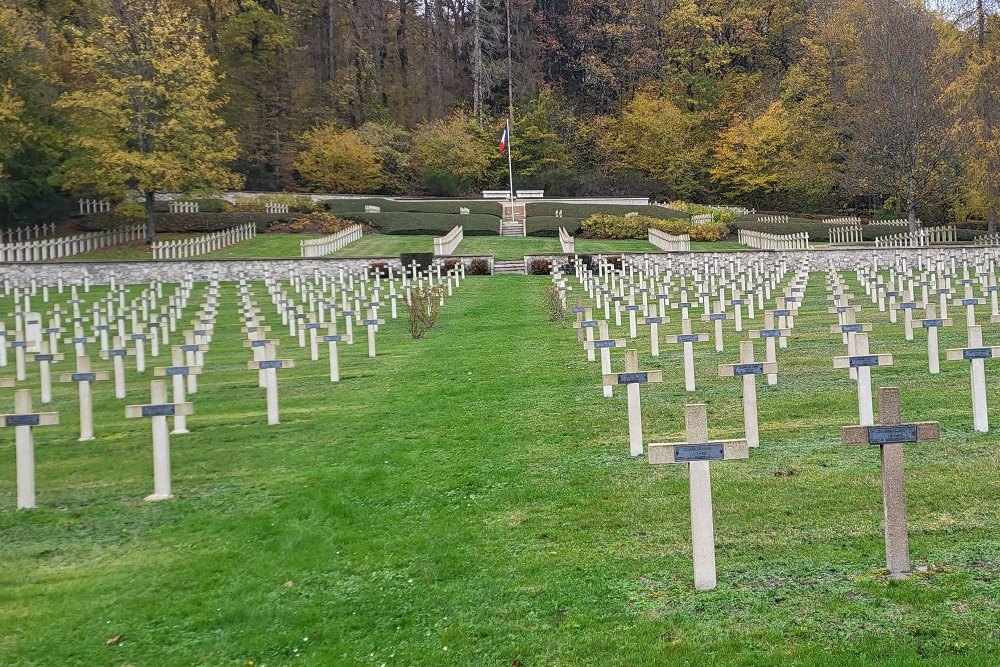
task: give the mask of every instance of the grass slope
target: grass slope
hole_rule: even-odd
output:
[[[721,664],[744,665],[985,665],[994,661],[1000,592],[1000,476],[994,435],[972,435],[966,363],[944,363],[942,376],[926,376],[922,335],[911,344],[876,311],[861,318],[876,324],[872,350],[894,352],[897,366],[874,371],[876,385],[901,385],[905,419],[941,419],[944,441],[906,448],[911,554],[927,571],[907,582],[883,581],[878,451],[838,446],[839,427],[857,422],[855,387],[829,360],[844,348],[828,328],[821,276],[815,275],[789,350],[779,350],[780,384],[758,384],[762,447],[750,459],[713,465],[720,588],[704,595],[692,591],[686,470],[681,466],[650,466],[627,455],[625,398],[601,399],[597,366],[587,363],[571,329],[544,321],[542,277],[469,278],[445,306],[436,329],[424,341],[409,340],[403,320],[383,326],[377,359],[367,359],[364,340],[342,348],[343,383],[328,384],[326,362],[309,363],[270,308],[264,311],[297,368],[279,372],[283,425],[265,427],[265,407],[238,330],[234,286],[224,286],[220,318],[186,435],[172,438],[175,501],[142,503],[152,484],[149,421],[122,419],[123,405],[147,400],[149,378],[129,374],[130,399],[116,401],[109,381],[95,387],[97,442],[77,443],[73,388],[58,384],[53,405],[63,424],[36,430],[39,510],[14,513],[13,434],[4,430],[0,459],[0,664],[23,665],[582,665]],[[698,392],[684,393],[679,350],[666,344],[658,361],[640,352],[640,368],[665,368],[666,384],[642,388],[646,441],[671,441],[683,435],[682,404],[707,401],[712,437],[738,437],[742,428],[739,381],[715,379],[715,364],[735,361],[738,338],[728,322],[725,353],[697,346]],[[991,405],[999,405],[998,366],[987,366]],[[961,343],[960,331],[946,330],[941,347]],[[2,407],[9,410],[12,390],[2,390]],[[255,290],[263,308],[269,301],[259,284]]]

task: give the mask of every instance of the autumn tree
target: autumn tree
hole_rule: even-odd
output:
[[[706,151],[699,139],[700,120],[697,115],[684,110],[669,100],[655,93],[646,91],[636,95],[618,118],[611,121],[599,143],[616,158],[614,164],[617,168],[636,170],[650,178],[664,183],[672,198],[689,197],[699,191],[699,177],[705,167]]]
[[[944,99],[950,108],[955,122],[954,129],[962,149],[964,168],[964,208],[986,219],[988,232],[994,235],[997,231],[997,218],[1000,211],[1000,127],[1000,110],[1000,17],[996,13],[996,4],[989,5],[985,0],[972,0],[972,2],[962,2],[953,7],[956,13],[956,29],[949,32],[943,49],[955,64],[955,71],[944,91]]]
[[[225,166],[237,155],[237,142],[218,114],[224,101],[215,96],[218,81],[213,60],[206,53],[198,24],[170,0],[116,0],[95,30],[73,47],[73,60],[78,77],[76,88],[60,98],[56,106],[68,114],[71,127],[68,155],[59,176],[64,189],[87,187],[109,197],[123,198],[130,189],[139,192],[145,204],[147,242],[155,240],[153,209],[156,192],[239,187],[243,179]]]
[[[330,123],[307,131],[301,138],[302,150],[298,153],[294,167],[304,185],[318,190],[347,193],[375,193],[383,183],[382,162],[375,148],[364,141],[360,133],[355,130],[341,130]]]
[[[57,30],[45,16],[13,0],[0,0],[0,214],[0,218],[13,218],[15,209],[25,212],[35,202],[50,194],[49,176],[58,163],[61,142],[59,121],[51,114],[51,103],[57,94],[59,83],[57,54],[62,44]]]
[[[467,187],[483,178],[489,165],[491,146],[480,139],[473,120],[461,113],[456,113],[449,118],[422,124],[414,132],[412,141],[411,164],[416,173],[425,183],[444,176],[454,178],[459,186]]]
[[[955,146],[951,139],[949,117],[940,99],[943,84],[935,74],[935,64],[938,53],[938,35],[934,16],[918,6],[893,0],[864,0],[855,14],[857,56],[847,70],[848,82],[847,91],[851,105],[851,171],[859,189],[888,194],[900,199],[911,230],[916,230],[918,209],[947,194],[955,181]]]

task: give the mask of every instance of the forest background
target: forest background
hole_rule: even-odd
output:
[[[0,0],[0,220],[42,219],[80,195],[122,199],[127,192],[225,188],[454,196],[507,187],[507,163],[497,144],[513,97],[512,155],[517,188],[545,188],[547,195],[645,195],[655,199],[740,204],[763,210],[867,213],[932,221],[980,221],[994,231],[1000,193],[1000,58],[1000,21],[995,0],[962,0],[934,7],[898,0],[508,0],[217,0]]]

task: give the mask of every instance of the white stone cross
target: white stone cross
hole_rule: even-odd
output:
[[[756,375],[777,374],[777,364],[773,362],[758,363],[754,361],[753,341],[740,341],[740,364],[722,364],[718,366],[719,377],[742,377],[743,389],[743,403],[745,436],[749,447],[759,447],[758,412],[757,408]]]
[[[643,318],[643,324],[650,327],[650,335],[651,357],[660,357],[659,338],[659,325],[670,322],[670,318],[659,315],[659,304],[654,303],[650,306],[652,314]]]
[[[368,319],[362,320],[361,324],[365,325],[367,328],[368,354],[370,358],[376,357],[376,346],[375,335],[378,325],[385,324],[385,319],[377,319],[374,309],[369,309],[369,315]]]
[[[28,389],[16,390],[14,396],[14,414],[0,415],[0,427],[15,427],[16,484],[17,488],[17,510],[36,508],[34,446],[32,429],[37,426],[57,425],[59,421],[58,412],[32,412],[31,395]]]
[[[982,343],[982,330],[980,326],[976,325],[968,327],[968,348],[946,349],[946,359],[950,361],[970,360],[971,393],[972,397],[974,430],[981,432],[988,432],[988,421],[985,370],[985,360],[1000,357],[1000,346],[984,347]]]
[[[695,588],[699,590],[713,590],[717,585],[710,469],[710,462],[714,460],[747,459],[749,454],[747,441],[742,439],[734,440],[708,441],[707,408],[705,404],[687,404],[685,408],[686,442],[668,443],[649,443],[649,464],[685,463],[689,464],[689,476]]]
[[[714,336],[715,350],[718,352],[724,352],[723,322],[731,318],[729,314],[722,310],[722,304],[717,302],[715,312],[711,313],[703,313],[700,318],[704,321],[712,321],[714,326]]]
[[[64,355],[60,353],[50,353],[48,342],[43,341],[40,348],[40,352],[33,355],[33,360],[39,364],[39,371],[41,391],[41,404],[49,404],[52,400],[51,363],[64,360]]]
[[[268,359],[272,354],[265,351],[265,359],[258,361],[251,361],[247,364],[248,369],[265,371],[265,383],[267,407],[267,421],[268,425],[280,424],[278,395],[277,370],[295,367],[295,362],[290,359]],[[274,350],[269,345],[265,350]]]
[[[611,373],[611,363],[610,350],[616,348],[624,348],[626,344],[625,339],[609,339],[608,324],[604,319],[598,322],[598,339],[584,344],[587,350],[600,350],[600,356],[601,374],[603,376]],[[608,398],[612,397],[612,386],[605,384],[603,387],[603,393],[604,397]]]
[[[127,397],[126,384],[126,378],[124,358],[127,356],[135,354],[135,348],[126,348],[121,338],[117,336],[113,338],[113,345],[106,350],[101,352],[100,356],[104,359],[112,359],[112,374],[114,379],[115,389],[115,397],[118,399],[123,399]]]
[[[203,369],[199,366],[193,366],[185,365],[185,352],[176,345],[172,350],[171,366],[165,367],[154,367],[154,377],[170,377],[172,384],[172,403],[181,404],[186,402],[185,389],[185,378],[190,375],[200,375]],[[186,415],[182,413],[174,415],[172,434],[184,434],[189,433],[186,424]]]
[[[677,335],[670,335],[666,336],[666,343],[675,344],[679,343],[683,345],[683,361],[685,384],[686,391],[692,392],[696,390],[695,379],[693,347],[693,343],[707,341],[709,337],[708,334],[694,334],[690,333],[690,320],[684,318],[681,323],[682,325],[682,333]]]
[[[189,415],[193,413],[193,405],[189,403],[168,403],[167,398],[167,390],[166,381],[154,380],[150,382],[151,390],[151,404],[125,406],[125,418],[152,418],[152,430],[154,485],[153,493],[145,498],[146,501],[158,501],[172,498],[169,437],[167,416]]]
[[[871,389],[871,368],[889,366],[893,364],[893,358],[891,354],[869,354],[869,339],[866,333],[856,333],[855,338],[856,354],[834,357],[832,366],[837,369],[856,369],[858,377],[857,383],[860,425],[869,426],[874,425],[874,418]]]
[[[643,445],[640,394],[639,389],[641,384],[662,383],[662,371],[647,371],[639,372],[638,367],[638,351],[633,349],[625,349],[624,354],[624,372],[603,374],[603,382],[604,386],[626,385],[628,424],[630,455],[639,457],[643,452]]]
[[[89,358],[85,356],[77,358],[77,372],[60,374],[60,382],[66,383],[73,382],[78,385],[78,392],[80,423],[80,436],[79,441],[83,442],[94,440],[93,425],[92,397],[91,382],[109,380],[109,373],[105,371],[92,372]]]
[[[928,332],[928,366],[930,374],[940,374],[940,363],[938,337],[938,328],[952,325],[952,319],[941,319],[936,316],[937,312],[936,305],[932,303],[928,303],[925,312],[926,317],[917,321],[918,324]]]

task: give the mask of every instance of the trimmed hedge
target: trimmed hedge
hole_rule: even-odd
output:
[[[254,223],[259,233],[266,232],[269,225],[275,222],[295,219],[304,216],[296,213],[282,214],[250,213],[243,212],[222,213],[170,214],[154,214],[154,222],[157,232],[172,233],[203,233],[219,231],[247,223]],[[99,231],[142,222],[142,219],[128,218],[111,214],[94,214],[78,220],[73,227],[80,231]]]
[[[460,215],[435,214],[430,213],[383,212],[381,213],[359,213],[341,214],[342,217],[375,227],[380,232],[386,234],[411,235],[443,235],[456,226],[461,225],[466,236],[499,235],[500,217],[480,214]]]
[[[341,215],[359,213],[364,213],[367,205],[380,207],[382,213],[396,212],[401,213],[427,213],[451,215],[459,215],[459,209],[463,207],[470,209],[470,215],[490,215],[499,218],[502,214],[503,209],[501,203],[494,201],[468,200],[438,201],[400,201],[374,197],[359,199],[342,199],[330,200],[325,203],[326,209],[335,214]]]
[[[662,219],[678,218],[687,219],[691,217],[686,213],[653,205],[641,206],[634,206],[614,204],[580,204],[545,202],[526,202],[526,213],[529,220],[533,217],[537,216],[541,217],[554,216],[557,210],[562,210],[564,218],[574,218],[582,220],[596,214],[604,214],[622,216],[626,213],[636,211],[640,215]]]
[[[558,231],[559,227],[564,227],[570,235],[576,236],[581,232],[582,220],[575,218],[559,218],[552,216],[528,216],[526,223],[527,236],[540,237],[558,237]]]

